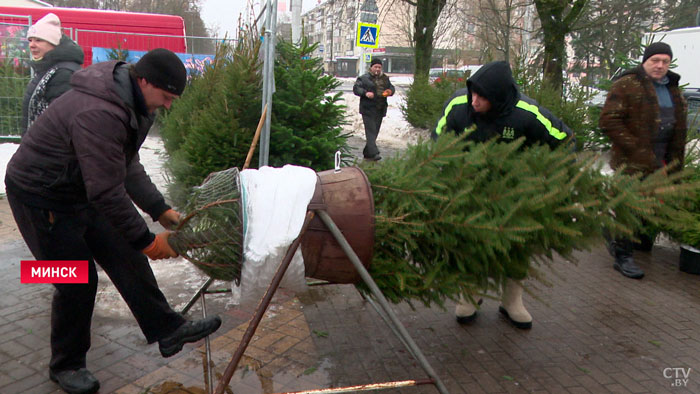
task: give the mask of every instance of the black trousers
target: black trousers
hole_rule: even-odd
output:
[[[609,252],[615,257],[631,257],[636,249],[644,251],[651,251],[658,234],[648,221],[642,219],[642,227],[639,231],[635,233],[635,237],[639,240],[638,242],[626,237],[621,237],[613,238],[606,229],[603,230],[603,236],[607,244]]]
[[[90,329],[98,283],[95,261],[103,268],[131,310],[148,342],[152,343],[170,334],[186,320],[171,308],[159,288],[146,256],[131,247],[127,242],[113,227],[104,216],[91,207],[72,213],[60,213],[25,205],[8,191],[7,197],[17,225],[28,247],[37,260],[87,260],[89,264],[89,284],[54,284],[55,290],[52,303],[51,318],[51,360],[49,366],[52,371],[72,370],[86,367],[86,355],[90,345]]]
[[[376,142],[383,118],[383,115],[362,115],[363,122],[365,128],[366,144],[363,150],[363,156],[366,158],[372,158],[376,156],[380,153],[376,145]]]

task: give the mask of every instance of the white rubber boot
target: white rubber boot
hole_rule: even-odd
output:
[[[505,315],[517,328],[528,329],[532,327],[532,318],[530,314],[526,309],[523,303],[522,298],[523,288],[520,281],[518,281],[511,279],[507,279],[503,291],[501,305],[498,310]]]
[[[460,295],[460,298],[455,308],[455,314],[457,322],[461,324],[465,324],[473,322],[476,319],[478,307],[482,302],[481,298],[478,299],[476,305],[472,303],[467,299],[464,298],[464,296]]]

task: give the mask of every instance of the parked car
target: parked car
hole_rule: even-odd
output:
[[[700,89],[696,88],[692,88],[684,90],[684,97],[686,98],[688,105],[687,124],[689,132],[693,132],[696,136],[700,136]]]
[[[431,83],[438,82],[442,79],[449,78],[459,79],[460,78],[464,79],[465,71],[457,69],[435,68],[431,68],[429,74],[429,80]]]
[[[460,68],[464,73],[464,77],[468,79],[468,78],[479,70],[482,66],[483,65],[468,65]]]

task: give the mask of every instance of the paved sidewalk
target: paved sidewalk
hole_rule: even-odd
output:
[[[526,294],[525,301],[534,318],[533,329],[526,331],[514,329],[497,311],[498,301],[487,298],[475,323],[460,327],[452,315],[453,303],[447,303],[447,310],[402,304],[395,306],[400,319],[452,393],[546,392],[551,393],[700,393],[700,277],[678,271],[678,247],[667,244],[655,247],[653,253],[637,253],[637,259],[647,276],[641,280],[626,279],[612,269],[612,259],[603,247],[581,254],[577,265],[559,260],[554,262],[555,272],[548,272],[551,288],[533,283],[535,297]],[[421,369],[367,302],[349,284],[312,287],[307,293],[296,295],[279,292],[231,381],[228,393],[251,394],[324,388],[427,377]],[[134,320],[109,281],[100,273],[99,297],[93,321],[93,344],[88,356],[88,366],[102,382],[100,393],[206,393],[203,342],[188,346],[172,359],[161,359],[156,345],[147,345]],[[0,370],[0,393],[50,393],[61,392],[48,378],[49,307],[52,293],[51,285],[21,285],[19,278],[19,260],[31,258],[16,230],[5,200],[0,198]],[[227,295],[208,295],[208,314],[221,313],[225,325],[211,338],[216,386],[245,330],[253,310],[230,306]],[[205,280],[187,262],[153,262],[157,278],[172,304],[181,307]],[[432,385],[380,392],[409,393],[438,393]],[[189,316],[201,316],[197,305]]]
[[[553,393],[683,393],[700,391],[700,277],[679,272],[677,266],[678,248],[658,247],[650,254],[638,253],[638,261],[648,275],[642,280],[626,279],[612,269],[612,259],[601,246],[590,253],[580,253],[578,266],[558,260],[555,264],[557,275],[548,274],[553,286],[535,291],[540,302],[527,295],[524,300],[534,318],[533,329],[524,331],[513,328],[498,312],[498,301],[486,299],[474,324],[461,326],[455,322],[452,313],[453,304],[448,304],[448,311],[416,305],[414,310],[404,303],[396,308],[407,328],[452,393],[548,392]],[[415,363],[372,311],[348,285],[314,290],[313,300],[303,309],[311,329],[329,332],[326,338],[315,338],[320,357],[330,360],[332,365],[331,382],[342,385],[359,381],[414,378],[424,376]],[[689,375],[686,383],[674,380],[676,371],[668,368],[682,368]],[[435,393],[433,388],[400,391]]]

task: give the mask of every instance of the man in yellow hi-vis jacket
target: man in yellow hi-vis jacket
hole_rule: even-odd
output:
[[[525,136],[525,145],[546,144],[553,148],[563,143],[574,144],[573,132],[560,120],[534,100],[520,93],[509,65],[502,60],[483,65],[467,82],[467,87],[459,90],[446,102],[442,115],[432,133],[433,140],[450,131],[458,134],[467,133],[466,140],[484,142],[495,138],[505,143]],[[507,278],[499,310],[518,328],[530,328],[532,324],[532,317],[522,303],[522,287],[521,282],[527,275],[528,264],[522,266],[508,267],[506,274]],[[455,314],[458,322],[467,323],[475,320],[477,311],[475,305],[462,298],[456,307]]]

